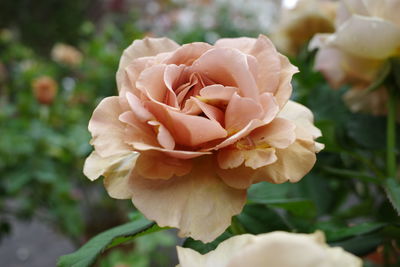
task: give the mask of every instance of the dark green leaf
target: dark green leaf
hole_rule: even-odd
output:
[[[233,236],[232,235],[232,234],[227,231],[226,231],[216,239],[212,242],[208,243],[204,243],[200,241],[189,238],[186,239],[183,244],[183,247],[193,249],[202,254],[204,254],[216,249],[219,244],[225,240]]]
[[[237,216],[238,220],[247,231],[253,234],[258,234],[272,231],[277,230],[284,230],[288,231],[290,228],[284,218],[275,210],[264,205],[246,205],[242,213]]]
[[[106,249],[145,234],[153,232],[160,229],[153,223],[142,217],[141,219],[131,222],[124,224],[106,231],[96,236],[83,245],[80,249],[73,253],[66,255],[62,256],[59,260],[58,265],[60,267],[84,267],[89,266],[94,263],[98,255]]]
[[[330,243],[331,246],[339,246],[348,251],[354,254],[359,256],[363,256],[375,250],[377,246],[381,244],[383,240],[383,238],[378,234],[367,234],[369,235],[358,236],[343,241]]]
[[[396,180],[393,178],[387,178],[385,184],[385,189],[387,196],[390,201],[392,205],[399,215],[400,215],[400,183]]]
[[[331,223],[318,223],[315,228],[321,230],[325,233],[328,242],[333,242],[346,239],[353,238],[353,237],[368,234],[381,229],[387,224],[383,223],[377,223],[368,222],[364,223],[349,227],[343,226],[338,226]]]

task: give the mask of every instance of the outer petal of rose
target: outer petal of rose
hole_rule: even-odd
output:
[[[223,232],[230,224],[232,216],[237,214],[242,210],[246,197],[246,191],[234,189],[224,184],[218,177],[215,172],[211,158],[202,158],[194,162],[192,171],[187,175],[180,177],[176,177],[166,180],[153,180],[144,178],[135,173],[133,174],[131,187],[133,192],[133,203],[148,219],[156,221],[161,227],[168,226],[180,229],[180,236],[190,236],[195,239],[205,242],[209,242],[213,240]]]
[[[187,174],[191,171],[192,167],[191,161],[187,160],[183,160],[176,158],[171,158],[160,152],[152,151],[150,152],[142,152],[136,161],[135,170],[139,175],[145,177],[149,179],[168,179],[175,175],[178,176],[182,176]]]
[[[321,72],[333,88],[337,88],[343,84],[346,78],[346,74],[343,69],[342,65],[345,59],[342,51],[337,48],[331,47],[323,47],[318,51],[316,56],[314,69]]]
[[[373,16],[382,18],[386,20],[389,20],[400,26],[400,19],[398,15],[398,11],[400,10],[400,2],[396,0],[385,0],[381,1],[367,0],[363,0],[364,3],[370,14]]]
[[[385,59],[394,55],[399,54],[400,40],[400,27],[388,21],[385,21],[379,18],[371,17],[365,17],[357,15],[354,15],[343,24],[331,38],[330,43],[339,47],[351,54],[361,57],[365,57],[373,59]],[[370,37],[374,35],[374,39]]]
[[[249,54],[257,40],[258,39],[252,38],[244,37],[241,37],[237,38],[224,38],[220,39],[216,42],[214,46],[217,47],[222,47],[235,48],[247,54]]]
[[[195,42],[195,43],[186,44],[182,46],[176,50],[162,62],[166,64],[183,65],[181,64],[188,66],[192,65],[193,61],[194,61],[207,51],[211,49],[213,47],[212,46],[206,43],[199,42]]]
[[[216,121],[202,117],[189,115],[174,111],[159,104],[154,102],[148,102],[146,107],[156,116],[157,120],[161,122],[171,133],[176,143],[179,144],[193,147],[212,140],[226,137],[227,133],[225,129]],[[207,132],[203,130],[207,128]]]
[[[253,237],[253,241],[243,245],[230,258],[228,264],[219,266],[229,267],[254,266],[264,266],[267,261],[269,266],[290,267],[310,267],[315,266],[334,267],[338,266],[355,267],[362,267],[362,260],[340,248],[331,248],[326,245],[323,234],[320,231],[313,234],[296,234],[285,232],[276,231],[271,233],[264,234]]]
[[[118,96],[104,98],[94,111],[89,123],[88,128],[92,135],[91,143],[95,148],[95,149],[100,156],[105,157],[128,152],[130,149],[124,142],[124,133],[125,125],[118,119],[120,114],[124,112],[120,106]],[[114,129],[111,131],[108,129]]]
[[[119,116],[119,121],[126,123],[123,140],[128,145],[133,142],[138,142],[154,146],[158,146],[160,145],[156,137],[156,135],[153,129],[153,126],[151,126],[145,122],[142,122],[136,118],[135,114],[131,111],[126,111]]]
[[[237,93],[234,93],[226,109],[225,116],[225,128],[230,132],[237,132],[241,129],[245,127],[251,120],[256,119],[261,119],[264,115],[263,109],[261,105],[251,98],[244,97],[240,97]]]
[[[289,62],[288,58],[284,56],[279,54],[279,57],[281,61],[281,70],[280,74],[279,85],[275,92],[274,93],[276,100],[278,103],[280,108],[282,108],[286,103],[289,99],[292,93],[292,87],[291,83],[292,77],[294,74],[298,72],[298,68],[293,65]]]
[[[251,168],[247,167],[243,164],[239,166],[239,167],[231,169],[226,169],[218,168],[217,171],[218,176],[224,181],[224,183],[231,187],[239,189],[246,189],[252,185],[254,180],[254,179],[258,177],[256,176],[257,172]]]
[[[199,254],[198,252],[188,248],[177,247],[179,262],[181,263],[176,267],[225,267],[228,263],[233,255],[239,253],[246,246],[254,242],[256,238],[255,236],[248,234],[243,234],[232,237],[222,242],[218,245],[217,249],[210,252],[204,255]],[[242,265],[245,266],[250,266],[248,265]]]
[[[114,198],[121,199],[128,199],[132,197],[132,195],[129,184],[129,177],[130,171],[133,167],[137,158],[138,154],[134,152],[127,154],[122,154],[104,158],[100,157],[94,150],[90,156],[86,159],[83,172],[92,181],[96,179],[101,175],[103,175],[106,177],[104,181],[105,186],[110,196]]]
[[[256,129],[248,136],[257,144],[261,142],[265,143],[273,147],[282,149],[287,147],[294,142],[296,138],[295,131],[296,125],[292,122],[286,119],[280,118],[275,118],[272,122],[266,125]]]
[[[244,155],[240,150],[233,148],[227,148],[225,149],[221,149],[218,151],[217,158],[218,164],[221,169],[232,169],[238,167],[243,163],[245,159]]]
[[[276,155],[278,159],[276,162],[256,170],[257,172],[255,175],[254,182],[265,181],[276,183],[283,183],[288,181],[293,182],[297,182],[307,174],[312,168],[316,162],[315,147],[314,142],[306,141],[300,139],[285,149],[276,149]]]
[[[313,113],[306,107],[298,103],[291,101],[290,100],[281,111],[278,116],[290,120],[296,124],[296,138],[306,140],[311,142],[322,135],[321,131],[316,127],[315,127],[313,123],[314,119]],[[325,146],[317,143],[315,152],[319,151]]]
[[[353,15],[351,14],[356,14],[365,16],[369,16],[370,15],[363,1],[364,0],[342,0],[339,5],[338,10],[337,8],[336,23],[335,22],[336,28],[337,28],[346,21]]]
[[[174,150],[170,150],[163,148],[155,146],[153,146],[139,142],[130,142],[132,143],[128,143],[135,149],[139,151],[146,151],[150,150],[159,151],[164,153],[169,156],[180,159],[190,159],[206,155],[211,154],[211,152],[194,151]]]
[[[239,88],[239,92],[241,96],[257,99],[259,94],[255,78],[250,70],[248,63],[247,55],[235,49],[225,48],[214,48],[209,50],[193,63],[192,67],[192,71],[201,73],[216,83]]]
[[[142,40],[135,40],[129,47],[125,49],[121,57],[116,77],[117,77],[117,85],[120,91],[122,83],[127,83],[123,80],[129,79],[128,78],[125,72],[125,68],[134,60],[141,57],[155,56],[156,55],[163,52],[168,52],[176,50],[180,46],[173,41],[167,38],[146,38]]]
[[[259,35],[259,36],[253,47],[250,52],[250,55],[254,56],[257,60],[258,64],[258,71],[257,84],[260,92],[275,92],[279,83],[280,79],[281,61],[279,55],[271,41],[267,37],[263,35]]]

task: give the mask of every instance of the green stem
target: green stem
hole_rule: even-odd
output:
[[[396,96],[390,88],[389,91],[388,107],[387,128],[387,159],[386,157],[387,165],[387,173],[388,177],[395,178],[396,176],[396,100]]]

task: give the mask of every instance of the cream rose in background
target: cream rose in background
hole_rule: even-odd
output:
[[[337,2],[326,0],[301,0],[299,1],[282,1],[282,6],[281,13],[278,24],[274,28],[271,38],[279,51],[287,55],[296,56],[313,36],[318,33],[330,33],[334,32],[335,26],[334,27],[337,6]],[[292,6],[288,6],[288,4],[293,2],[297,2]]]
[[[262,35],[257,38],[220,39],[213,46],[206,43],[192,43],[181,46],[166,38],[149,38],[134,41],[123,53],[117,74],[118,95],[103,99],[94,112],[89,124],[94,151],[86,160],[84,172],[89,179],[94,180],[103,175],[106,188],[111,197],[122,199],[132,199],[133,203],[148,219],[156,221],[158,225],[180,228],[180,236],[188,236],[207,242],[214,240],[230,225],[232,216],[241,212],[246,200],[246,189],[254,183],[265,181],[274,183],[297,182],[314,166],[317,153],[323,146],[313,141],[322,134],[313,124],[313,114],[305,107],[289,100],[292,90],[291,79],[297,68],[290,64],[287,58],[278,53],[268,38]]]
[[[341,266],[346,267],[362,267],[362,260],[339,247],[329,247],[325,242],[325,238],[323,233],[318,231],[313,234],[299,234],[277,231],[265,234],[255,235],[246,234],[235,236],[220,243],[215,250],[203,255],[189,248],[177,247],[179,260],[180,264],[176,267],[240,267],[244,266],[255,267],[337,267]]]
[[[398,57],[400,53],[400,21],[399,16],[400,0],[385,0],[381,1],[367,0],[341,0],[336,21],[336,32],[332,34],[317,34],[310,44],[310,49],[320,48],[316,56],[315,69],[322,72],[332,87],[336,88],[348,82],[353,87],[345,94],[345,100],[352,111],[365,111],[377,115],[386,113],[387,92],[382,88],[371,93],[364,91],[377,77],[384,67],[387,60],[392,57]]]

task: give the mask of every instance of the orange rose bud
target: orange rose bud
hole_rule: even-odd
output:
[[[56,81],[52,78],[48,76],[42,76],[37,78],[32,81],[32,87],[33,93],[38,102],[45,105],[50,105],[53,101],[57,93],[58,87]]]

